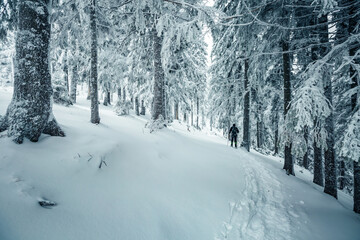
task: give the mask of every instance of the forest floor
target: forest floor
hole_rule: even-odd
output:
[[[76,105],[68,107],[54,105],[54,114],[67,136],[62,138],[43,135],[38,143],[25,142],[21,145],[16,145],[1,132],[0,137],[0,240],[7,240],[65,240],[98,240],[102,239],[143,240],[163,240],[256,239],[351,240],[360,239],[360,216],[351,211],[351,197],[340,192],[339,201],[323,193],[321,188],[311,183],[311,174],[302,168],[296,167],[296,177],[286,175],[282,168],[281,159],[229,147],[225,139],[213,133],[188,130],[184,124],[177,122],[165,129],[152,133],[144,127],[147,118],[132,116],[117,117],[111,107],[100,106],[101,125],[90,124],[89,102],[82,96]],[[0,88],[0,114],[4,115],[12,94],[12,88]],[[54,201],[58,205],[48,208],[40,207],[39,201]]]

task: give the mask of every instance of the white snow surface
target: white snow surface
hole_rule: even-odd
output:
[[[353,240],[360,239],[360,216],[351,211],[352,198],[340,192],[339,201],[323,193],[321,188],[311,183],[311,173],[300,168],[296,169],[297,177],[287,176],[282,169],[281,159],[229,147],[224,139],[214,134],[196,131],[189,132],[184,124],[176,122],[167,128],[150,134],[144,126],[148,119],[131,115],[123,117],[116,116],[111,107],[100,106],[101,125],[90,124],[89,102],[82,96],[74,106],[68,107],[54,105],[54,114],[67,136],[63,138],[43,135],[38,143],[25,142],[21,145],[16,145],[1,132],[0,139],[0,240],[65,240],[116,240],[153,240],[266,239],[300,239]],[[0,88],[0,113],[4,115],[12,94],[12,88]],[[37,203],[41,198],[55,201],[58,205],[50,209],[43,208]],[[99,170],[99,165],[102,160],[106,163]]]

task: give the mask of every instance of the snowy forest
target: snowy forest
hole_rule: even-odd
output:
[[[360,196],[360,0],[91,0],[0,0],[0,83],[1,95],[10,88],[12,94],[0,98],[0,144],[0,170],[9,164],[1,163],[2,159],[17,161],[14,156],[35,149],[39,155],[52,152],[53,146],[80,144],[78,148],[58,149],[58,154],[68,151],[83,164],[100,159],[99,169],[111,167],[111,153],[121,158],[128,155],[111,149],[102,155],[91,152],[91,148],[110,149],[108,142],[117,137],[110,132],[95,145],[93,140],[77,138],[80,132],[94,136],[103,128],[113,128],[108,125],[117,122],[125,128],[128,121],[147,120],[137,127],[144,138],[149,134],[158,141],[170,141],[166,130],[177,132],[177,125],[185,134],[210,135],[221,139],[223,145],[228,141],[230,128],[234,123],[239,128],[238,141],[239,149],[226,148],[239,158],[251,153],[278,159],[281,163],[281,179],[296,178],[306,172],[315,189],[336,202],[340,194],[350,200],[355,222],[359,227]],[[230,225],[235,226],[233,212],[237,204],[230,205],[231,216],[218,239],[307,239],[299,237],[272,238],[271,232],[261,236],[247,230],[236,238]],[[167,237],[126,237],[122,239],[204,239],[173,233]],[[194,146],[189,151],[181,140],[173,144],[169,143],[169,150],[183,147],[182,151],[197,152]],[[50,208],[58,204],[45,198],[38,202]],[[84,109],[87,121],[80,123],[76,114]],[[0,239],[23,239],[6,236],[0,222]],[[129,133],[129,141],[134,138],[133,154],[139,154],[134,146],[138,140]],[[311,239],[338,239],[329,235]],[[20,162],[14,171],[22,172]],[[159,160],[168,155],[159,153]],[[250,163],[248,169],[257,168]],[[200,152],[193,155],[203,158]],[[348,239],[358,239],[359,234]],[[15,177],[22,183],[23,177]],[[111,113],[116,116],[109,121]],[[54,136],[48,140],[44,135]],[[102,239],[116,239],[108,236]],[[122,146],[118,141],[114,146]],[[0,213],[0,221],[5,218]],[[46,178],[38,182],[47,182]]]

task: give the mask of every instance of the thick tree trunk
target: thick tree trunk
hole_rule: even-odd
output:
[[[321,147],[319,147],[316,141],[316,139],[315,138],[313,143],[314,159],[314,174],[313,181],[314,183],[319,185],[320,186],[324,186],[324,179],[323,168],[322,151]],[[315,120],[315,126],[319,125],[318,124],[317,120]]]
[[[77,63],[74,63],[74,65],[72,69],[72,76],[71,83],[70,96],[70,100],[73,102],[71,103],[76,103],[76,96],[77,88],[77,84],[79,80],[78,69]]]
[[[354,185],[354,196],[353,194],[354,205],[353,209],[356,213],[360,213],[360,164],[359,166],[360,159],[354,159],[353,163]],[[349,20],[348,30],[349,34],[354,34],[360,31],[356,27],[360,19],[359,13],[360,7],[357,3],[357,0],[349,0],[349,5],[350,7],[349,16],[353,16]],[[359,73],[356,72],[354,65],[350,65],[351,88],[354,89],[358,87],[359,77]],[[353,112],[354,112],[357,105],[357,99],[358,97],[356,92],[351,97],[351,104]],[[353,57],[360,48],[358,44],[357,44],[350,47],[349,52],[350,57]],[[354,58],[354,62],[359,65],[359,58],[355,59]]]
[[[357,213],[360,213],[360,166],[359,162],[353,161],[354,180],[354,197],[353,195],[354,202],[354,206],[353,210]]]
[[[16,48],[14,84],[14,88],[13,97],[6,114],[4,118],[0,119],[0,131],[8,130],[8,136],[13,138],[16,143],[23,143],[24,136],[33,142],[37,142],[41,134],[44,133],[54,136],[65,136],[64,132],[59,127],[52,113],[52,106],[51,101],[52,95],[51,76],[49,70],[49,64],[48,55],[50,35],[50,25],[48,21],[49,15],[46,0],[20,0],[18,7],[18,28],[16,38]]]
[[[163,38],[160,35],[159,37],[156,29],[155,26],[152,29],[153,52],[154,56],[154,96],[153,107],[152,118],[153,120],[157,120],[161,114],[164,119],[166,119],[165,113],[164,92],[164,82],[165,78],[164,71],[162,67],[161,51]]]
[[[242,144],[249,153],[250,149],[250,95],[249,82],[248,73],[249,65],[249,61],[247,58],[245,61],[245,65],[244,72],[245,70],[244,77],[244,89],[245,93],[244,100],[244,108],[243,127],[243,142]]]
[[[325,120],[325,129],[327,133],[327,137],[326,142],[327,147],[324,152],[325,168],[325,183],[324,192],[336,198],[337,198],[337,178],[336,167],[335,148],[334,121],[333,112],[332,109],[330,114]],[[320,25],[319,27],[319,33],[320,41],[323,45],[319,49],[321,57],[324,57],[328,51],[327,46],[323,44],[329,43],[328,32],[327,19],[327,15],[322,15],[319,20]],[[323,76],[324,94],[332,108],[332,97],[333,99],[331,77],[328,69],[323,69]]]
[[[319,185],[320,186],[324,186],[323,164],[322,157],[322,152],[321,148],[317,147],[315,142],[313,143],[314,153],[314,176],[313,181],[314,183]]]
[[[98,85],[97,62],[97,27],[96,4],[96,0],[90,0],[90,21],[91,43],[91,74],[90,78],[91,86],[91,123],[98,124],[100,123],[99,111],[98,94]]]
[[[346,184],[345,177],[345,173],[346,169],[345,166],[345,162],[342,158],[339,163],[339,174],[340,172],[339,181],[339,189],[342,190],[345,188],[345,182]]]
[[[289,43],[285,40],[282,41],[283,59],[283,73],[284,95],[284,119],[286,119],[286,116],[290,108],[291,98],[291,86],[290,75],[291,73],[290,54],[288,53],[289,49]],[[295,175],[294,169],[294,165],[292,155],[292,144],[290,143],[285,143],[284,156],[284,165],[283,169],[285,169],[287,173],[288,174]]]

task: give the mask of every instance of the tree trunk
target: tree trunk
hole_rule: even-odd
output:
[[[66,49],[65,48],[64,64],[63,68],[64,74],[64,81],[66,86],[67,94],[69,93],[69,75],[68,58],[68,50]]]
[[[90,100],[91,98],[91,86],[90,79],[88,79],[87,84],[88,82],[88,87],[87,100]]]
[[[320,186],[324,186],[324,182],[323,167],[322,155],[322,151],[321,147],[318,147],[316,142],[315,139],[313,143],[314,155],[314,172],[313,181],[314,183],[319,185]]]
[[[111,100],[110,102],[111,96],[111,94],[109,90],[105,90],[107,91],[103,94],[105,94],[103,105],[106,106],[111,105]]]
[[[139,101],[138,97],[135,97],[135,111],[137,116],[141,115],[140,114],[139,105]]]
[[[282,41],[283,59],[283,68],[284,100],[284,119],[286,119],[286,116],[290,108],[291,98],[291,86],[290,75],[291,73],[290,54],[288,53],[289,49],[289,44],[286,39]],[[284,157],[284,167],[282,168],[286,170],[287,174],[295,175],[294,169],[294,165],[292,155],[292,144],[287,142],[286,144],[285,142]],[[288,132],[291,129],[287,129]]]
[[[309,150],[307,149],[309,149],[308,144],[309,131],[307,126],[305,126],[304,129],[304,139],[306,147],[306,151],[303,157],[302,166],[306,169],[310,168],[309,167],[308,154]]]
[[[146,111],[144,104],[144,100],[141,100],[141,112],[140,113],[141,115],[145,115],[145,111]]]
[[[325,183],[324,192],[336,198],[337,198],[337,179],[336,166],[335,151],[334,124],[333,109],[330,114],[325,120],[325,129],[327,133],[326,143],[327,147],[324,152],[325,166]],[[322,58],[327,54],[328,50],[325,44],[329,42],[328,34],[327,15],[322,15],[319,19],[319,24],[322,24],[318,27],[319,31],[320,43],[324,44],[319,48],[319,53]],[[329,103],[332,109],[332,86],[331,77],[329,73],[329,69],[324,67],[323,72],[323,76],[324,94],[327,99]]]
[[[194,126],[194,111],[193,102],[191,102],[191,126]]]
[[[52,95],[51,76],[49,70],[49,56],[48,56],[50,36],[50,25],[48,21],[49,15],[46,0],[20,0],[18,7],[18,26],[16,38],[16,54],[14,66],[15,68],[13,97],[6,114],[0,121],[0,131],[8,130],[8,136],[13,138],[16,143],[23,143],[24,136],[33,142],[37,142],[42,132],[54,136],[65,136],[64,132],[59,127],[52,113],[52,106],[51,101]]]
[[[196,100],[196,105],[197,109],[196,112],[197,110],[196,123],[196,128],[199,129],[200,129],[199,122],[199,97],[197,97]]]
[[[175,102],[174,107],[174,114],[175,120],[179,120],[179,103],[177,102]]]
[[[117,93],[118,101],[117,99],[118,102],[121,101],[121,87],[118,87],[117,92]]]
[[[250,149],[250,97],[249,82],[248,73],[249,65],[249,61],[247,58],[245,61],[245,65],[244,72],[245,70],[244,77],[244,89],[245,93],[244,100],[244,108],[243,127],[243,142],[242,144],[249,153]]]
[[[360,159],[354,159],[353,162],[354,187],[354,192],[353,197],[354,205],[353,209],[356,213],[360,213],[360,164],[359,166]],[[359,13],[360,9],[359,5],[356,4],[358,0],[349,0],[349,5],[350,7],[349,16],[353,16],[349,20],[348,30],[349,34],[354,34],[359,31],[356,27],[360,19]],[[359,75],[356,71],[355,67],[351,63],[350,67],[351,87],[352,90],[358,87]],[[356,91],[351,97],[351,105],[354,114],[355,109],[357,105],[357,99],[358,97]],[[359,44],[355,44],[349,48],[349,53],[350,57],[353,57],[359,49]],[[359,66],[359,58],[353,60]]]
[[[98,85],[97,64],[97,27],[96,4],[96,0],[90,0],[90,20],[91,42],[91,77],[90,75],[91,89],[91,123],[95,124],[99,124],[100,122],[99,112],[98,97]]]
[[[274,146],[274,153],[276,156],[279,152],[279,139],[278,135],[279,137],[278,122],[278,117],[276,117],[275,127]],[[276,115],[278,115],[277,113]]]
[[[345,170],[346,172],[345,166],[345,162],[342,158],[339,163],[339,174],[340,172],[339,181],[339,189],[342,190],[345,188]]]
[[[72,69],[72,74],[70,94],[70,100],[73,102],[71,103],[76,103],[76,96],[77,88],[77,84],[79,80],[78,69],[77,63],[74,63],[74,65]]]
[[[126,89],[127,88],[123,87],[123,102],[126,102]]]
[[[153,107],[152,118],[153,120],[157,120],[161,114],[164,119],[166,119],[165,113],[164,92],[164,79],[165,81],[164,71],[162,67],[162,60],[161,56],[162,42],[163,39],[160,35],[159,37],[158,34],[155,26],[152,29],[153,52],[154,56],[154,96]],[[154,22],[154,26],[157,23],[155,22]]]

